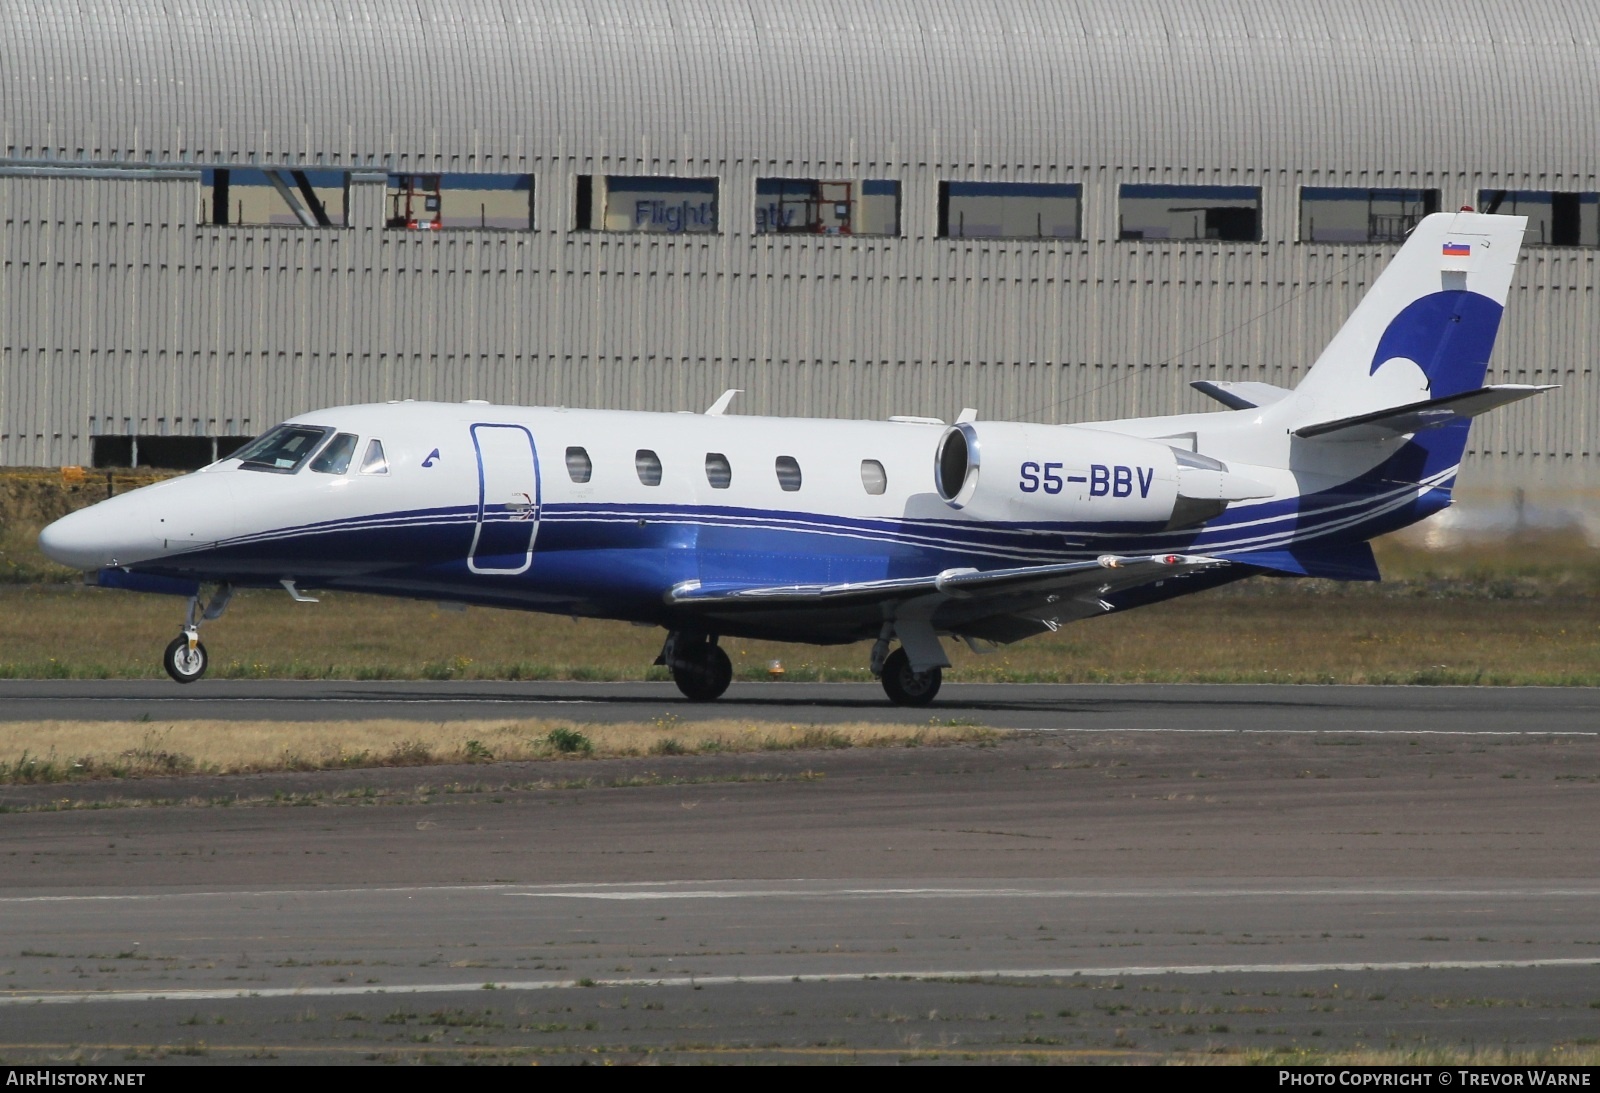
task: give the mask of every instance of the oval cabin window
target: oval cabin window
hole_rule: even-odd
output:
[[[867,459],[861,462],[860,470],[863,487],[869,495],[881,495],[886,492],[887,484],[886,470],[880,461]]]
[[[592,475],[592,462],[585,448],[578,446],[571,446],[566,449],[565,457],[566,465],[570,480],[577,484],[584,484],[590,482]]]
[[[778,456],[775,462],[775,468],[778,481],[782,490],[789,492],[795,492],[801,490],[802,480],[802,473],[797,460],[789,456]]]
[[[636,469],[640,482],[646,486],[655,487],[660,485],[662,478],[662,464],[656,453],[651,450],[641,449],[636,451]]]
[[[707,453],[705,460],[705,471],[708,482],[713,489],[726,489],[730,487],[732,477],[731,466],[726,456],[720,453]]]

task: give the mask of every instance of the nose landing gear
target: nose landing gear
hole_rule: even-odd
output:
[[[199,627],[201,622],[218,618],[224,613],[233,591],[231,585],[223,584],[218,587],[202,612],[198,595],[190,597],[182,633],[167,646],[163,656],[163,666],[171,678],[180,684],[194,682],[204,675],[208,666],[208,657],[205,647],[199,640]]]
[[[691,701],[708,702],[719,698],[729,687],[732,677],[732,665],[726,653],[718,646],[716,635],[682,631],[671,631],[656,662],[669,668],[680,691]]]

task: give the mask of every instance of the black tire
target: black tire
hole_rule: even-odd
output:
[[[185,684],[196,681],[204,675],[208,666],[208,657],[204,644],[196,642],[191,654],[188,637],[180,635],[167,646],[163,658],[163,664],[170,677],[177,682]]]
[[[731,683],[733,671],[730,659],[720,647],[708,644],[692,647],[696,656],[684,658],[672,668],[674,680],[682,694],[691,701],[700,702],[714,701],[723,695]]]
[[[881,680],[884,690],[892,703],[899,706],[917,707],[931,704],[938,692],[942,682],[942,669],[936,666],[920,674],[912,670],[908,656],[903,648],[898,648],[885,659]]]

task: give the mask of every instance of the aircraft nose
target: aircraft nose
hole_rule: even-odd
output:
[[[50,524],[40,532],[38,540],[40,548],[48,557],[59,564],[85,570],[96,569],[117,562],[118,527],[91,508],[70,514]]]

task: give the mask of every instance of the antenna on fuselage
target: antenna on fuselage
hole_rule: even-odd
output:
[[[729,389],[724,391],[706,412],[704,416],[724,416],[734,398],[738,394],[743,393],[742,389]]]

